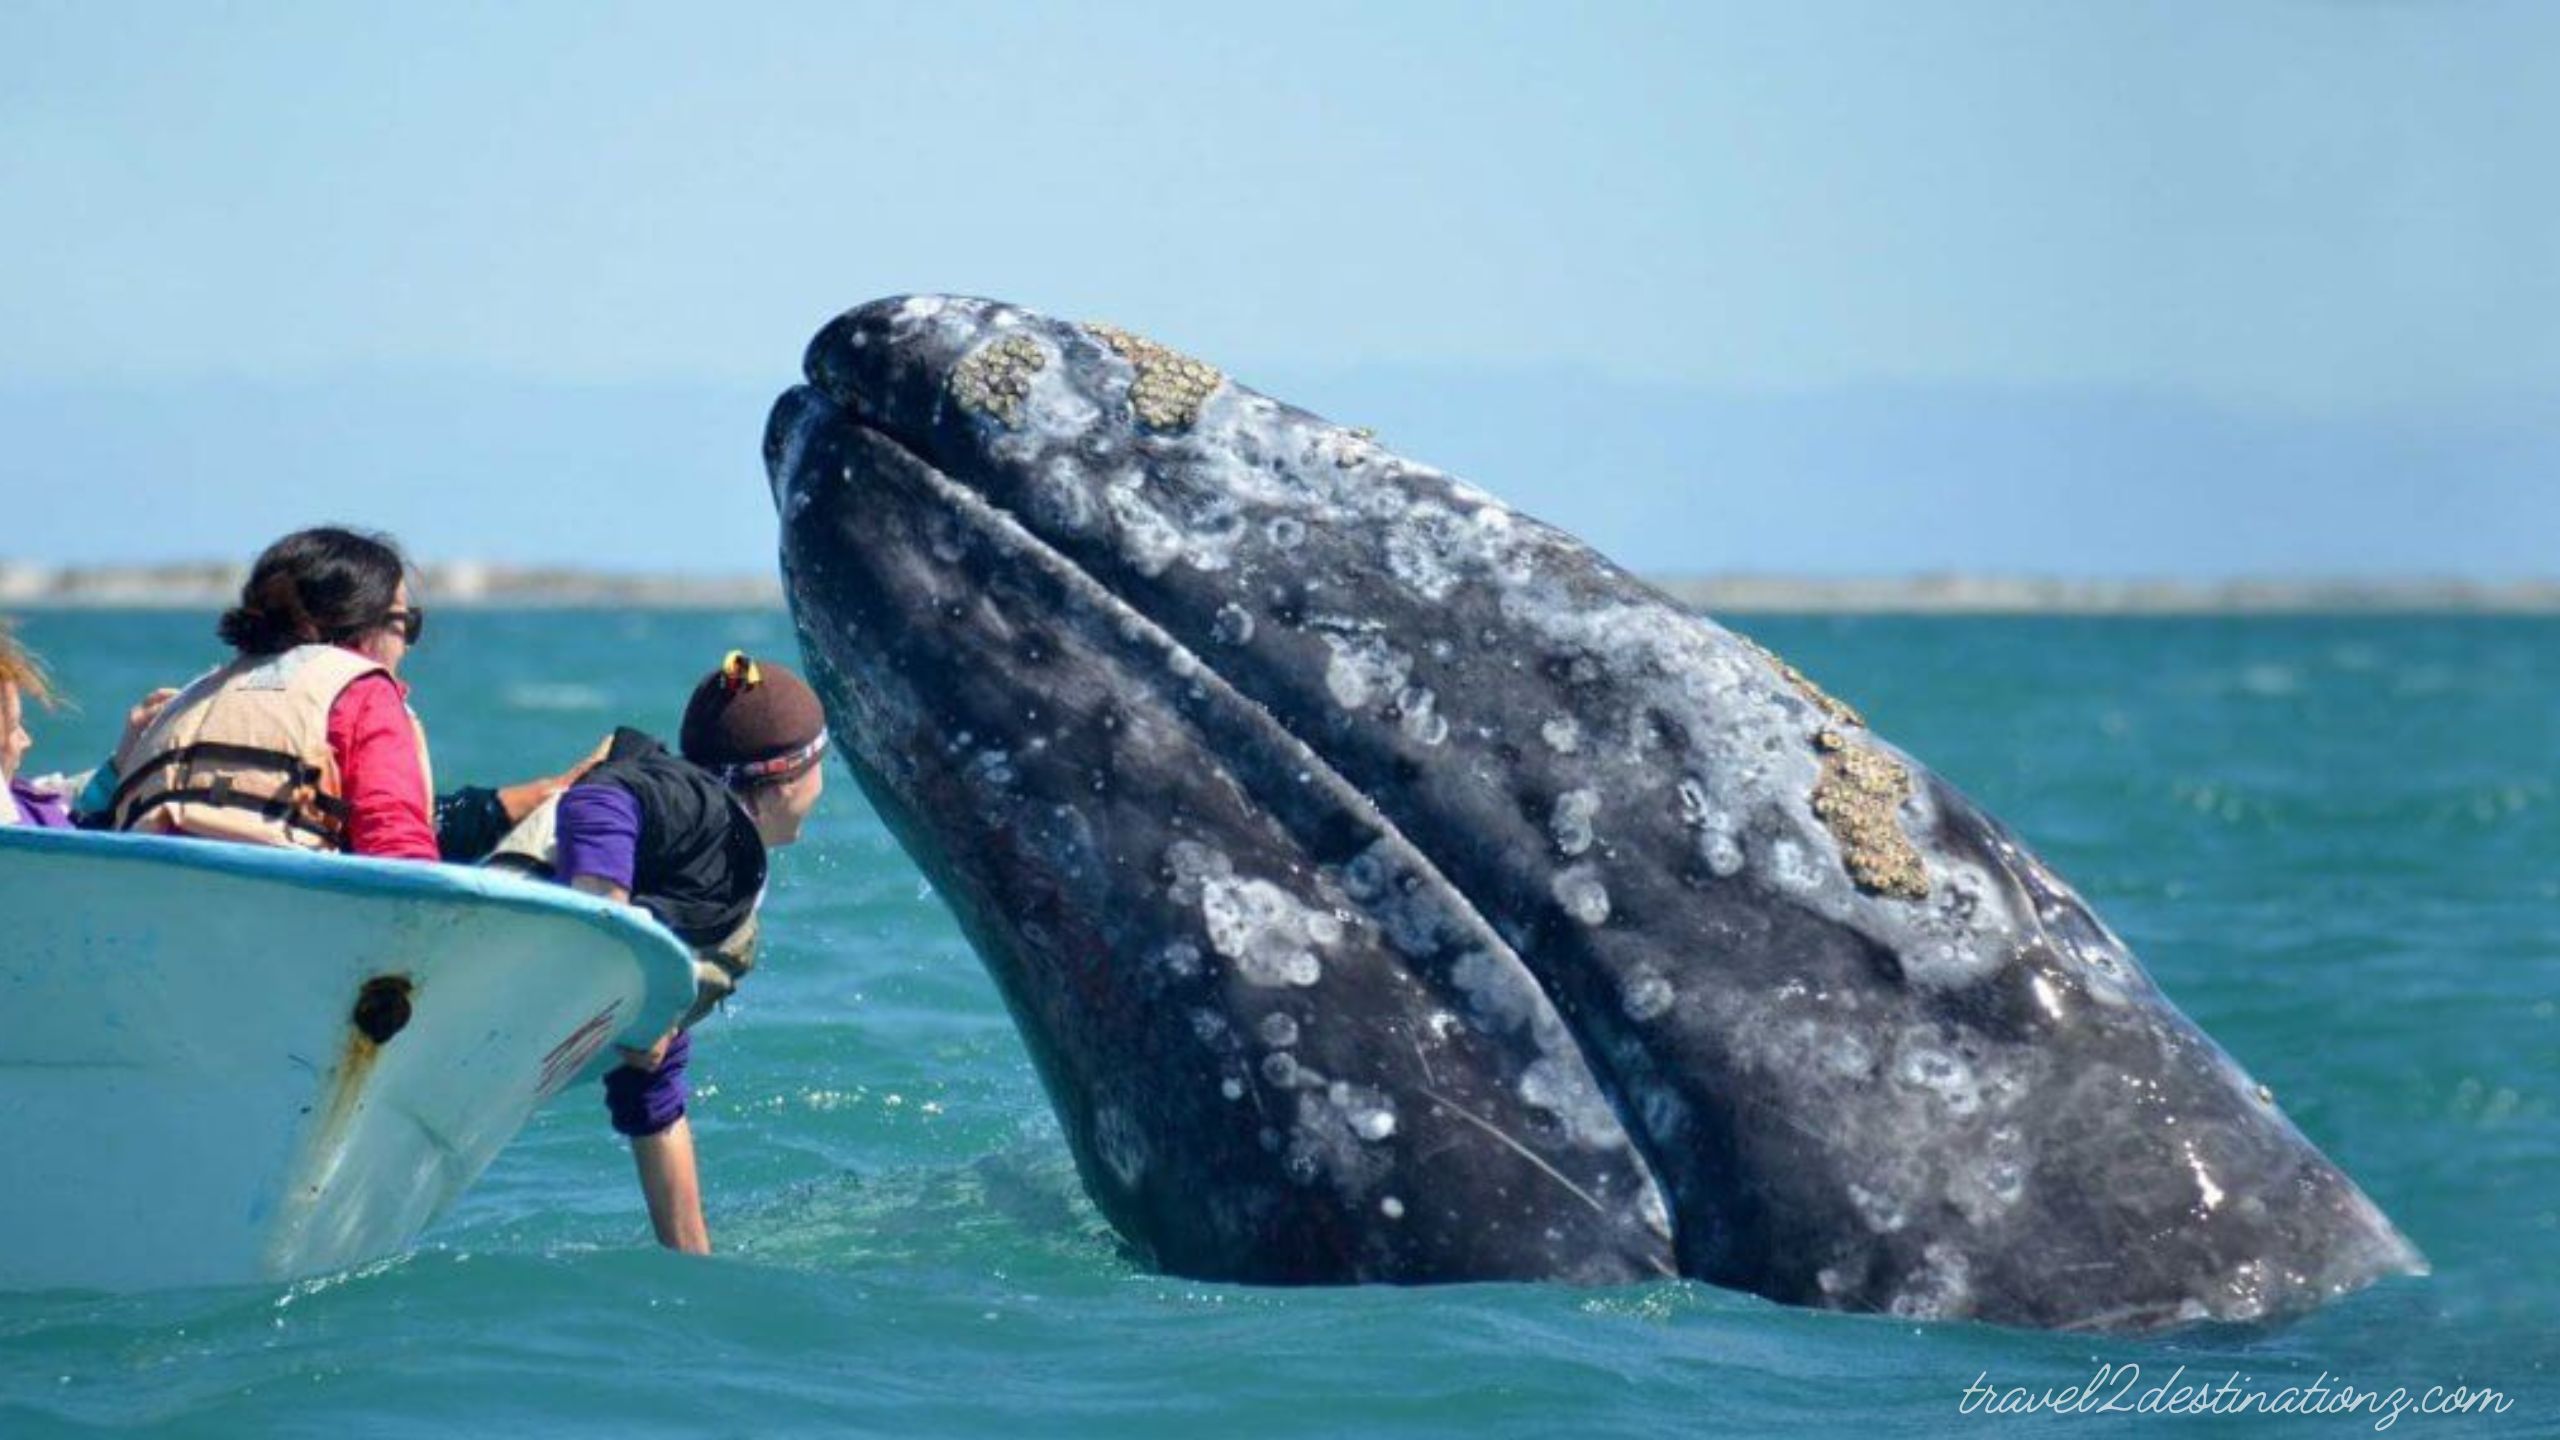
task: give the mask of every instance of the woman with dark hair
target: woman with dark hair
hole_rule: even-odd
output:
[[[426,744],[396,670],[423,630],[424,610],[410,602],[406,561],[389,538],[331,526],[286,535],[258,557],[236,606],[221,616],[217,634],[236,651],[232,659],[183,688],[115,757],[117,783],[106,813],[112,828],[427,861],[438,859]]]

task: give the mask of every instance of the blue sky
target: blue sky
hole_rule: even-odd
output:
[[[2541,536],[2560,532],[2560,204],[2548,147],[2560,130],[2560,6],[2473,3],[1050,6],[73,6],[0,2],[0,496],[13,514],[0,557],[93,560],[232,553],[320,514],[392,526],[421,553],[749,571],[771,548],[754,469],[760,410],[828,314],[873,295],[924,288],[981,293],[1142,329],[1458,469],[1648,568],[1902,572],[1961,566],[2067,573],[2553,573]]]

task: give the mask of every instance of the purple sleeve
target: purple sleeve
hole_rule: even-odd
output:
[[[640,831],[638,800],[617,786],[580,784],[568,789],[560,800],[556,818],[555,876],[564,884],[583,876],[605,880],[628,892],[634,887],[635,860]]]
[[[72,824],[69,805],[65,797],[18,782],[11,782],[11,793],[23,823],[33,828],[70,828]]]
[[[644,1071],[621,1065],[608,1071],[603,1080],[612,1128],[627,1137],[640,1138],[661,1133],[686,1114],[689,1095],[690,1032],[676,1034],[657,1069]]]

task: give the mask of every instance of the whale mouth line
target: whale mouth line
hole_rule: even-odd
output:
[[[1497,929],[1476,899],[1454,882],[1431,854],[1276,713],[1253,699],[1187,643],[1034,530],[1016,513],[945,471],[892,430],[831,395],[828,400],[851,427],[895,449],[954,518],[1033,566],[1047,570],[1061,585],[1118,623],[1115,658],[1130,659],[1141,649],[1155,650],[1166,667],[1189,661],[1184,679],[1211,691],[1207,704],[1234,712],[1286,750],[1304,788],[1352,813],[1420,879],[1441,897],[1452,929],[1466,934],[1468,948],[1488,950],[1515,967],[1561,1022],[1561,1042],[1582,1065],[1618,1120],[1641,1179],[1667,1198],[1666,1169],[1638,1124],[1619,1081],[1521,954]],[[1470,1124],[1529,1161],[1535,1171],[1558,1185],[1575,1201],[1597,1211],[1604,1208],[1594,1196],[1538,1156],[1536,1148],[1498,1123],[1434,1096]],[[1266,794],[1269,784],[1231,767],[1230,776],[1274,826],[1301,843],[1307,842]],[[1179,687],[1167,686],[1167,707],[1198,731],[1200,716],[1174,698]],[[1655,1258],[1650,1267],[1663,1278],[1679,1278],[1678,1268]],[[1666,1206],[1673,1240],[1676,1248],[1677,1206]]]

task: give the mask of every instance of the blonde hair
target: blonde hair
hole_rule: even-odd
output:
[[[55,707],[56,699],[49,673],[42,660],[19,641],[14,632],[14,623],[0,618],[0,684],[14,685],[24,697],[31,698],[49,709]]]

